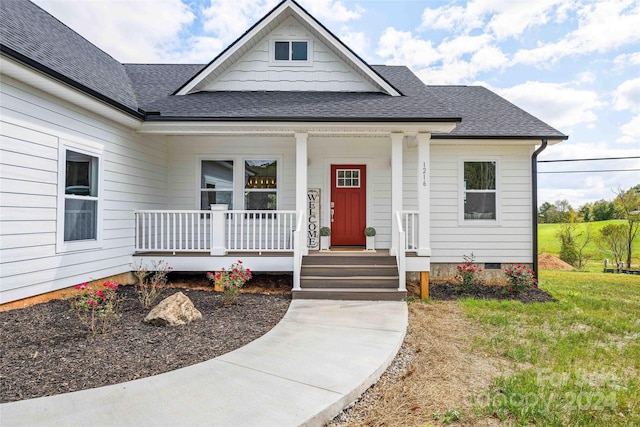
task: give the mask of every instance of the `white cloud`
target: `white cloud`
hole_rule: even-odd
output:
[[[615,109],[619,111],[625,110],[629,110],[633,112],[637,112],[640,111],[640,77],[625,81],[618,86],[613,95],[614,100],[613,103]]]
[[[467,34],[475,29],[482,29],[500,39],[518,36],[529,28],[546,24],[554,13],[557,21],[565,20],[567,10],[573,2],[569,0],[542,0],[519,2],[508,0],[472,0],[467,3],[466,7],[454,5],[445,5],[434,9],[426,8],[423,13],[420,29],[440,29],[454,31],[458,33]]]
[[[111,1],[104,0],[76,1],[34,0],[38,5],[81,34],[88,40],[121,62],[156,62],[164,58],[168,50],[176,47],[174,43],[181,31],[195,19],[194,13],[179,0],[149,0]]]
[[[616,69],[623,69],[629,66],[640,65],[640,52],[632,52],[634,53],[623,54],[619,55],[614,58],[614,65]]]
[[[597,117],[595,111],[605,105],[596,92],[585,90],[579,90],[562,83],[546,83],[535,81],[530,81],[506,89],[493,89],[499,94],[530,113],[557,128],[561,129],[580,124],[596,122]]]
[[[638,22],[640,22],[640,2],[633,0],[609,0],[600,2],[581,4],[577,13],[578,17],[578,28],[568,34],[557,42],[542,44],[538,47],[531,49],[520,49],[514,56],[514,63],[533,64],[543,64],[556,61],[566,56],[582,55],[595,52],[606,52],[624,45],[636,43],[640,40],[640,31],[638,31]]]
[[[422,80],[429,84],[442,84],[459,83],[474,78],[478,73],[490,70],[499,69],[508,63],[508,57],[496,46],[491,44],[492,39],[489,35],[471,36],[462,36],[449,40],[445,40],[435,48],[431,40],[424,40],[406,31],[400,31],[393,28],[387,28],[380,38],[376,53],[388,63],[406,65],[414,70]]]
[[[433,47],[431,41],[418,38],[413,36],[410,32],[397,30],[394,28],[386,28],[380,38],[376,52],[380,56],[387,59],[387,62],[393,65],[405,65],[411,68],[423,68],[435,63],[441,59],[439,54]]]
[[[340,22],[344,22],[359,19],[364,11],[361,7],[357,5],[350,9],[346,7],[341,0],[305,0],[300,2],[306,10],[317,19],[321,21]]]
[[[623,135],[615,141],[621,144],[632,144],[636,147],[640,147],[640,114],[636,114],[629,122],[621,126],[620,130]]]
[[[209,6],[202,10],[203,22],[203,30],[214,35],[226,44],[236,39],[240,36],[256,21],[277,4],[277,0],[210,0]]]
[[[342,42],[351,49],[358,55],[365,60],[368,55],[369,49],[369,40],[363,32],[354,32],[350,31],[345,27],[339,37]]]
[[[576,82],[580,84],[590,84],[595,82],[596,81],[596,77],[594,73],[590,71],[586,71],[579,73],[576,77]]]

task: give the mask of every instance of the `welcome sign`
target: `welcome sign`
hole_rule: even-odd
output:
[[[308,229],[307,231],[308,249],[319,249],[319,237],[320,221],[320,188],[308,189],[307,198]]]

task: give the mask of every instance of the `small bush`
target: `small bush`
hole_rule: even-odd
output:
[[[114,282],[107,281],[102,284],[103,289],[97,290],[91,290],[86,283],[75,286],[75,289],[82,291],[71,300],[71,307],[78,317],[82,324],[90,330],[94,336],[99,333],[103,334],[109,331],[112,325],[119,319],[117,294],[118,284]]]
[[[476,288],[484,285],[483,281],[478,275],[483,271],[478,265],[474,263],[474,256],[472,252],[470,256],[463,255],[465,263],[457,266],[458,272],[455,277],[460,283],[458,289],[459,292],[473,292]]]
[[[510,292],[516,293],[533,288],[537,288],[538,281],[535,276],[535,272],[524,265],[519,264],[505,269],[504,272],[508,281],[508,285],[506,289]]]
[[[240,289],[252,276],[250,269],[243,266],[241,260],[239,260],[230,266],[229,270],[223,269],[220,271],[214,273],[210,272],[207,273],[207,278],[222,287],[223,291],[223,302],[225,306],[232,305],[240,294]]]
[[[137,264],[132,264],[133,274],[137,278],[136,287],[141,305],[145,308],[151,307],[159,295],[163,287],[167,282],[167,275],[173,269],[165,261],[161,260],[157,262],[152,260],[150,269],[141,261]]]

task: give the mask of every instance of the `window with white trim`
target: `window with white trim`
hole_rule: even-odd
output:
[[[59,165],[59,181],[58,226],[57,251],[61,252],[66,251],[90,249],[99,247],[101,240],[101,196],[101,150],[95,150],[90,145],[86,149],[73,145],[62,144],[60,148]]]
[[[250,210],[277,210],[277,190],[278,186],[277,173],[277,160],[267,159],[269,160],[245,160],[244,165],[244,197],[245,209]]]
[[[270,63],[274,65],[312,65],[311,42],[307,40],[272,40],[271,42]]]
[[[308,41],[274,41],[274,59],[277,61],[308,61]]]
[[[229,209],[233,209],[233,204],[234,164],[234,160],[201,160],[200,187],[200,208],[203,210],[209,210],[211,204],[227,204]]]
[[[463,166],[464,174],[463,189],[464,221],[483,220],[497,220],[497,198],[496,175],[496,161],[465,161]]]

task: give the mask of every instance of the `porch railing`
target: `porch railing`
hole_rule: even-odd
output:
[[[210,252],[214,241],[220,237],[224,237],[225,249],[229,251],[258,252],[293,252],[293,232],[296,226],[296,211],[271,211],[237,210],[220,212],[208,210],[142,210],[135,212],[135,251],[140,252]],[[224,227],[213,227],[214,215],[224,215]]]
[[[296,211],[277,211],[239,210],[226,212],[226,248],[231,251],[256,252],[274,252],[293,251],[293,235],[296,225]]]
[[[211,247],[212,228],[211,219],[212,211],[195,211],[167,210],[157,211],[146,210],[135,212],[135,226],[136,234],[135,251],[181,252],[209,252]]]
[[[399,286],[398,290],[402,291],[406,290],[406,250],[396,250],[396,259],[399,275]],[[396,212],[395,219],[397,224],[398,236],[398,242],[406,241],[406,237],[405,232],[403,226],[402,215],[400,212]]]
[[[410,252],[417,252],[418,246],[418,211],[401,211],[401,220],[400,222],[405,233],[404,243],[404,247],[405,251]],[[403,242],[403,240],[399,240],[399,242]]]

